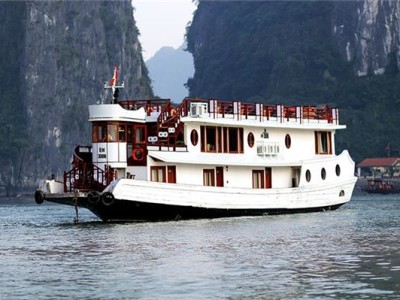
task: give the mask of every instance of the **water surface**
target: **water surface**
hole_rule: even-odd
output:
[[[88,211],[80,209],[80,224],[73,224],[74,208],[52,204],[36,205],[33,200],[0,202],[0,277],[1,299],[113,298],[182,299],[192,298],[267,299],[400,299],[400,195],[384,196],[359,195],[354,197],[351,202],[336,211],[290,215],[147,223],[104,224]]]

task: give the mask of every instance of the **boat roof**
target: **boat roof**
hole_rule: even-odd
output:
[[[383,158],[367,158],[360,162],[360,163],[356,166],[361,168],[364,167],[389,167],[394,166],[400,164],[400,157],[385,157]]]

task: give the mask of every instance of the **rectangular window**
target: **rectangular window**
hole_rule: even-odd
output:
[[[233,153],[243,153],[243,128],[229,127],[221,127],[205,126],[201,126],[200,130],[201,138],[200,136],[201,144],[201,151],[204,152]]]
[[[125,127],[127,126],[124,125],[119,125],[118,133],[119,137],[119,141],[121,142],[125,142],[126,140],[126,136],[125,131],[126,131]]]
[[[222,129],[221,127],[217,127],[217,135],[216,142],[217,140],[216,146],[216,150],[218,153],[222,153],[223,152],[222,143]]]
[[[129,125],[128,124],[127,131],[127,141],[128,143],[132,143],[133,141],[133,126]]]
[[[98,141],[101,142],[105,142],[107,139],[107,126],[105,125],[100,125],[96,128],[98,128],[98,135],[97,133]]]
[[[315,146],[316,154],[332,154],[332,149],[331,132],[320,131],[316,131],[315,134]]]
[[[141,125],[137,125],[136,124],[134,133],[135,135],[135,143],[145,143],[146,141],[146,127]]]
[[[206,186],[215,186],[215,180],[214,169],[204,169],[203,172],[203,185]]]
[[[109,142],[113,142],[117,141],[117,125],[112,124],[108,124],[110,125],[107,125],[107,141]]]
[[[215,152],[216,150],[216,127],[214,127],[206,126],[206,133],[205,131],[206,137],[206,152]]]
[[[206,131],[205,126],[200,126],[200,134],[201,146],[201,150],[202,152],[206,152]]]
[[[229,144],[229,152],[232,152],[237,153],[238,151],[238,129],[236,128],[228,128]]]
[[[98,141],[98,130],[97,125],[93,124],[92,129],[92,141],[93,143],[97,143]]]
[[[264,171],[262,170],[253,170],[252,173],[252,187],[255,189],[260,189],[264,188]]]
[[[243,153],[244,152],[243,148],[244,150],[243,141],[243,137],[244,133],[243,132],[243,128],[239,128],[238,135],[238,151],[239,153]]]
[[[228,129],[225,127],[223,127],[223,132],[222,130],[223,134],[222,136],[223,146],[223,151],[224,153],[228,153],[228,140],[229,142],[228,135]]]
[[[154,166],[152,167],[151,168],[151,181],[156,182],[166,182],[166,177],[165,175],[166,171],[164,166]]]

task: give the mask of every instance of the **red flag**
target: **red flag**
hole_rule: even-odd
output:
[[[110,86],[114,87],[117,83],[118,79],[118,69],[117,65],[114,69],[114,72],[113,77],[110,81]]]

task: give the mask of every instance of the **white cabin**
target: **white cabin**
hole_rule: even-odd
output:
[[[92,123],[92,161],[99,169],[112,171],[113,178],[130,178],[139,180],[200,185],[263,189],[296,187],[334,181],[342,173],[342,164],[336,159],[335,146],[335,134],[337,129],[344,129],[345,125],[339,125],[339,111],[328,107],[268,105],[259,103],[245,103],[237,101],[223,101],[185,98],[179,106],[174,107],[168,99],[135,100],[123,101],[113,104],[97,104],[89,106],[89,119]],[[355,170],[346,170],[351,173]]]

